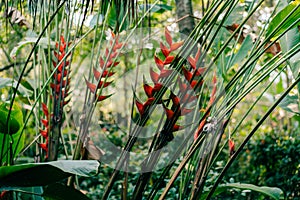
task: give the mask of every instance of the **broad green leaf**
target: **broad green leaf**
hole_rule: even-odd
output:
[[[281,76],[280,75],[279,81],[276,85],[276,93],[280,94],[280,93],[284,92],[283,81]]]
[[[66,186],[62,184],[56,183],[57,184],[53,184],[46,187],[42,195],[43,196],[45,200],[63,200],[67,199],[78,200],[89,200],[89,198],[79,191],[71,187]]]
[[[12,50],[10,54],[10,57],[15,58],[16,58],[16,56],[23,47],[27,45],[36,43],[37,39],[37,37],[26,37],[24,41],[19,42]],[[44,48],[48,48],[49,42],[47,38],[41,38],[40,42],[39,40],[39,45]],[[55,42],[50,42],[50,45],[53,46],[55,45]]]
[[[53,183],[55,184],[51,184],[44,187],[39,186],[37,187],[22,187],[15,189],[10,190],[18,193],[17,196],[22,199],[26,199],[45,200],[63,200],[67,199],[78,200],[89,200],[89,198],[79,191],[72,187],[70,187],[60,183]]]
[[[21,187],[16,189],[8,190],[4,190],[7,191],[12,191],[16,192],[17,199],[28,200],[26,199],[39,200],[44,200],[44,198],[42,196],[43,191],[43,187],[39,186],[37,187]]]
[[[230,188],[234,188],[250,190],[258,192],[268,196],[272,198],[277,200],[282,199],[283,199],[283,191],[280,189],[276,187],[258,186],[252,184],[240,183],[229,183],[227,184],[219,186],[221,187]]]
[[[279,200],[284,198],[283,195],[284,194],[282,190],[276,187],[258,186],[252,184],[240,183],[228,183],[226,184],[220,185],[215,191],[213,196],[217,196],[219,194],[228,190],[228,188],[233,188],[245,190],[250,190],[261,193],[272,198],[276,200]],[[206,198],[208,194],[208,191],[201,196],[201,200]]]
[[[97,20],[98,16],[96,15],[92,15],[87,18],[87,23],[84,23],[85,26],[87,24],[89,28],[92,28],[96,26],[97,24]],[[103,23],[104,17],[103,15],[100,15],[98,20],[98,24],[101,25]]]
[[[25,136],[24,133],[21,137],[21,133],[23,125],[23,117],[21,109],[15,104],[14,105],[12,109],[8,125],[7,121],[9,109],[9,104],[1,104],[0,107],[0,149],[4,148],[4,152],[2,154],[2,162],[6,162],[12,159],[11,156],[14,152],[11,151],[16,151],[16,155],[21,151],[24,145]],[[19,144],[16,142],[19,141]]]
[[[172,6],[165,4],[155,4],[157,5],[149,4],[143,4],[139,6],[141,10],[144,10],[146,7],[146,9],[150,9],[151,7],[151,12],[156,13],[162,13],[166,11],[170,11],[172,10]]]
[[[228,26],[229,24],[229,26],[234,24],[238,24],[242,22],[243,18],[243,14],[245,10],[244,11],[245,7],[243,6],[236,6],[231,12],[231,13],[224,23],[224,26]]]
[[[297,95],[288,95],[280,102],[279,106],[285,110],[289,112],[295,113],[296,114],[300,114],[298,104],[299,106],[299,100]]]
[[[293,29],[287,32],[280,40],[281,49],[283,53],[285,53],[300,43],[300,34],[298,30],[298,28],[293,28]],[[294,79],[295,78],[297,77],[300,70],[300,52],[299,52],[289,59],[287,63],[291,70],[293,74]],[[300,94],[300,83],[298,83],[298,91]]]
[[[90,161],[80,161],[64,160],[57,161],[42,163],[35,163],[23,164],[11,166],[6,166],[0,167],[0,189],[7,189],[22,187],[41,186],[45,186],[66,178],[73,174],[87,177],[96,175],[98,173],[98,169],[101,164],[97,161],[92,160]]]
[[[16,88],[17,82],[17,81],[10,78],[1,78],[0,76],[0,89],[6,87],[11,87]],[[31,96],[33,93],[33,92],[25,87],[21,84],[20,84],[18,88],[18,91],[22,96],[27,97]]]
[[[123,16],[125,16],[124,9],[118,10],[117,11],[117,7],[113,2],[109,11],[108,18],[108,25],[111,27],[116,27],[117,25],[120,26],[123,20],[124,22],[121,27],[118,27],[116,28],[118,28],[120,32],[124,30],[127,30],[129,26],[129,18],[126,18],[125,21]]]
[[[252,46],[253,43],[251,38],[250,35],[247,35],[242,44],[240,48],[237,53],[236,53],[231,61],[230,65],[228,66],[230,67],[234,65],[243,61],[247,56],[249,51],[251,50]]]
[[[288,6],[287,6],[277,13],[270,23],[267,30],[266,35],[266,37],[270,36],[271,33],[279,26],[282,21],[286,20],[276,32],[272,37],[272,38],[276,38],[278,36],[282,33],[289,28],[289,26],[293,24],[294,22],[300,18],[300,2],[299,0],[291,2]],[[288,16],[293,10],[293,14],[291,14],[288,18]]]

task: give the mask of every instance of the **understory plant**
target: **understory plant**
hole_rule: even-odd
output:
[[[227,180],[236,166],[234,162],[249,142],[260,130],[269,116],[279,107],[294,115],[299,115],[299,45],[300,1],[280,1],[272,7],[258,26],[255,22],[265,6],[263,1],[214,0],[201,2],[201,17],[195,17],[197,22],[192,32],[188,35],[179,34],[175,24],[182,19],[172,22],[166,20],[162,26],[154,21],[160,18],[171,18],[172,10],[164,1],[58,1],[49,2],[29,1],[27,5],[8,1],[0,6],[5,17],[2,21],[7,31],[1,42],[15,34],[24,37],[10,51],[10,56],[5,48],[1,47],[9,62],[14,63],[11,68],[5,68],[1,75],[0,129],[0,180],[1,198],[66,199],[210,199],[227,198],[228,191],[234,189],[247,198],[247,191],[257,192],[259,198],[281,199],[287,194],[275,185],[257,185],[257,181],[243,183]],[[271,91],[274,96],[273,101],[264,109],[260,109]],[[274,92],[274,86],[286,76],[286,84]],[[243,130],[244,125],[251,121],[250,129]]]

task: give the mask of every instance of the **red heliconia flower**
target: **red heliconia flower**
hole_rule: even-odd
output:
[[[140,114],[141,115],[145,114],[144,113],[144,105],[136,99],[135,102],[135,103]]]
[[[40,134],[44,137],[42,138],[46,138],[44,139],[48,138],[48,129],[44,129],[46,130],[40,130]]]
[[[114,62],[111,60],[107,62],[106,68],[114,67],[118,65],[120,62]]]
[[[195,70],[194,74],[195,72],[195,76],[199,76],[203,74],[205,72],[206,68],[202,67],[204,68],[200,68],[196,69]]]
[[[173,103],[173,106],[175,106],[175,109],[179,109],[180,113],[178,114],[181,116],[183,116],[191,112],[192,112],[193,109],[182,108],[180,104],[181,102],[183,103],[187,103],[183,101],[180,98],[172,92],[171,93],[170,97]]]
[[[143,88],[144,86],[144,90],[146,94],[148,97],[149,98],[153,97],[153,88],[147,84],[144,84]]]
[[[200,54],[200,48],[198,48],[198,50],[195,56],[195,58],[194,58],[190,56],[189,55],[188,60],[193,69],[196,69],[197,68],[196,65],[200,57],[201,52]]]
[[[183,73],[186,79],[186,80],[190,82],[192,80],[193,74],[184,67],[182,67]]]
[[[235,152],[235,144],[233,140],[231,139],[230,138],[228,142],[230,155],[231,157]]]
[[[173,70],[164,69],[162,70],[161,71],[159,78],[160,76],[160,78],[164,78],[170,76],[172,74]]]
[[[110,82],[104,81],[100,81],[98,84],[98,88],[102,88],[103,87],[104,88],[109,86],[113,81],[108,81]]]
[[[97,89],[96,84],[93,84],[86,80],[85,81],[86,83],[88,88],[89,88],[92,93],[95,93]]]
[[[47,154],[48,152],[48,142],[44,143],[42,143],[38,144],[40,148],[41,148],[45,151],[46,151]]]
[[[53,68],[56,70],[53,76],[53,80],[50,84],[52,91],[51,99],[53,100],[54,108],[59,108],[59,112],[55,112],[56,117],[62,118],[61,114],[64,105],[66,105],[71,99],[65,100],[69,93],[69,89],[70,79],[68,76],[70,72],[70,61],[66,59],[71,55],[66,53],[67,47],[72,43],[66,43],[64,36],[60,36],[60,42],[56,42],[55,46],[56,48],[53,53],[53,61],[52,59]],[[46,104],[42,103],[42,111],[46,117],[46,119],[41,119],[41,122],[45,128],[40,130],[41,135],[46,141],[37,145],[45,151],[46,151],[46,157],[47,159],[48,149],[49,132],[51,129],[50,122],[54,114],[50,113],[48,108]]]
[[[168,57],[171,51],[161,42],[160,41],[160,46],[161,50],[165,57]]]
[[[113,46],[113,51],[115,51],[122,48],[123,44],[124,43],[116,43],[114,47]]]
[[[172,46],[172,38],[170,33],[168,29],[167,28],[166,26],[165,28],[165,36],[166,40],[170,47]]]
[[[101,68],[104,68],[105,62],[103,58],[101,56],[99,62]]]
[[[42,110],[44,114],[44,115],[48,117],[49,113],[48,109],[46,104],[42,103]]]
[[[9,191],[7,190],[3,190],[0,195],[0,199],[4,199],[2,200],[6,199],[9,199],[10,197]]]
[[[114,58],[119,54],[118,49],[122,48],[123,44],[118,42],[118,38],[116,38],[115,34],[111,32],[112,38],[116,40],[115,41],[114,46],[110,47],[112,49],[106,48],[105,53],[106,60],[102,57],[100,57],[99,63],[100,67],[102,70],[102,72],[98,71],[94,66],[93,69],[93,73],[95,78],[98,83],[99,84],[94,84],[86,80],[85,79],[88,88],[93,94],[97,93],[98,89],[104,88],[109,86],[113,81],[108,81],[107,78],[111,77],[116,73],[111,70],[111,68],[116,66],[120,63],[112,59]],[[110,97],[112,94],[108,95],[100,95],[94,99],[98,102],[102,101]],[[110,41],[110,45],[113,45],[113,42],[114,41]]]
[[[144,102],[144,107],[148,106],[152,104],[153,101],[154,103],[155,98],[153,97],[150,98],[149,97],[145,103]]]
[[[165,65],[169,64],[174,60],[174,56],[169,56],[167,57],[166,57],[163,63]]]
[[[185,127],[175,124],[173,127],[172,131],[175,132],[183,129]]]
[[[171,91],[171,95],[170,96],[174,106],[178,107],[179,105],[180,107],[180,98],[172,92]]]
[[[214,73],[213,80],[212,79],[213,87],[210,98],[208,105],[209,108],[213,103],[215,99],[215,96],[217,88],[217,82],[216,73]],[[211,113],[207,112],[208,107],[205,111],[206,115],[200,123],[196,132],[194,135],[194,139],[196,140],[200,133],[203,129],[204,126],[206,122],[207,117]]]
[[[119,43],[119,37],[118,35],[116,39],[116,35],[112,32],[111,31],[111,35],[114,40],[115,38],[115,43],[113,47],[113,51],[115,52],[120,49],[122,48],[123,44],[124,43]],[[112,39],[110,42],[110,45],[114,44],[113,43]]]
[[[104,69],[102,68],[107,68],[108,70],[108,68],[117,66],[120,62],[113,61],[112,59],[108,60],[106,65],[105,66],[105,62],[103,58],[101,56],[99,62],[101,68]]]
[[[195,56],[195,58],[194,58],[190,56],[189,55],[188,60],[194,72],[192,73],[195,73],[195,76],[199,76],[203,74],[206,69],[202,67],[203,68],[197,67],[197,62],[199,61],[200,55],[200,48],[198,48],[198,50]]]
[[[214,102],[216,94],[217,88],[217,82],[216,73],[214,73],[213,80],[212,81],[213,85],[213,89],[212,90],[210,99],[209,103],[210,105]]]
[[[190,64],[193,69],[196,69],[196,60],[191,57],[188,57],[188,60]]]
[[[200,124],[197,129],[194,135],[194,139],[195,141],[198,137],[200,133],[203,129],[206,122],[206,118],[204,118],[200,123]]]
[[[187,91],[188,87],[188,85],[182,82],[179,76],[178,79],[177,78],[178,82],[178,83],[180,91],[180,92],[185,93],[183,92]]]
[[[194,88],[198,85],[199,81],[193,80],[193,82],[192,80],[190,84],[192,88]],[[200,86],[203,82],[202,80],[200,83]]]
[[[189,103],[197,99],[197,96],[192,95],[187,93],[187,95],[186,93],[182,99],[182,102],[186,102]]]
[[[69,68],[70,62],[69,60],[62,60],[67,58],[70,54],[69,53],[66,57],[66,49],[71,43],[66,44],[65,39],[62,35],[60,38],[60,42],[58,43],[57,41],[56,46],[57,50],[53,52],[56,59],[52,61],[54,68],[56,68],[56,66],[57,70],[53,76],[54,81],[50,85],[50,86],[53,90],[54,95],[55,93],[55,98],[56,100],[61,99],[62,102],[57,102],[58,105],[61,105],[61,110],[63,105],[64,105],[69,101],[65,101],[64,98],[69,95],[66,94],[68,90],[69,86],[70,80],[68,77],[70,70]],[[61,63],[58,67],[57,66],[57,65],[60,61]]]
[[[42,148],[46,153],[46,159],[47,157],[48,151],[48,147],[49,131],[49,121],[50,119],[49,112],[48,108],[46,104],[42,103],[42,111],[46,117],[46,119],[41,119],[41,122],[45,128],[46,129],[40,129],[40,133],[41,135],[46,141],[47,142],[38,144],[40,148]]]
[[[135,100],[136,105],[139,112],[141,116],[145,113],[146,108],[152,104],[155,99],[154,97],[150,97],[152,98],[148,98],[146,102],[143,104],[136,99]]]
[[[151,67],[150,70],[150,76],[152,80],[154,83],[158,83],[160,78],[165,78],[169,76],[172,72],[172,70],[166,69],[165,66],[171,64],[173,61],[175,57],[169,54],[171,53],[171,52],[176,50],[180,47],[182,46],[183,42],[173,43],[173,41],[170,33],[166,27],[165,29],[165,37],[168,44],[170,48],[169,48],[166,46],[161,42],[160,43],[160,47],[162,52],[165,57],[165,59],[164,60],[159,58],[157,55],[154,55],[154,57],[155,63],[159,70],[159,73],[155,72]],[[147,95],[149,96],[149,92]]]
[[[150,69],[150,76],[153,82],[156,83],[159,81],[159,74],[155,72],[151,67]]]
[[[182,116],[187,114],[193,111],[193,109],[189,109],[184,108],[180,109],[180,115]]]
[[[189,82],[192,88],[196,89],[196,87],[198,87],[202,85],[203,81],[201,77],[201,75],[205,72],[206,68],[202,67],[203,68],[197,67],[197,63],[200,57],[200,49],[199,47],[194,59],[192,56],[189,56],[187,59],[191,67],[191,70],[189,70],[183,66],[182,68],[183,74],[188,82]]]
[[[155,55],[154,56],[155,62],[158,68],[161,70],[164,68],[164,62],[161,60]]]
[[[87,86],[92,93],[95,93],[97,89],[98,89],[102,87],[104,88],[108,86],[111,82],[106,82],[100,81],[98,85],[98,87],[96,87],[96,84],[93,84],[86,80],[85,79]],[[104,100],[110,97],[112,94],[108,95],[101,95],[97,97],[97,102],[103,101]]]
[[[183,41],[179,41],[181,42],[174,43],[171,45],[170,50],[170,51],[174,51],[181,47],[183,45]]]
[[[41,119],[42,124],[46,127],[48,127],[49,124],[47,119]]]
[[[185,67],[182,67],[183,72],[184,76],[188,82],[189,82],[191,87],[195,89],[196,86],[201,86],[203,82],[203,80],[197,80],[200,75],[202,74],[200,69],[193,72],[188,71]]]
[[[154,84],[154,86],[144,83],[143,87],[146,95],[147,95],[148,99],[144,104],[139,101],[135,98],[135,103],[138,110],[141,116],[145,113],[145,111],[148,107],[146,106],[151,106],[154,100],[155,93],[160,91],[163,86],[160,81],[160,79],[168,77],[173,73],[173,70],[166,67],[174,61],[175,57],[170,54],[182,46],[183,42],[174,43],[170,33],[166,27],[165,30],[165,36],[168,46],[164,45],[161,41],[160,48],[165,59],[161,58],[154,54],[154,60],[158,70],[156,71],[152,68],[150,68],[150,77]],[[154,103],[158,104],[162,103],[167,116],[167,120],[174,124],[170,125],[167,121],[169,131],[174,132],[184,128],[174,123],[176,119],[180,116],[188,113],[191,111],[190,109],[180,108],[180,99],[175,95],[171,93],[171,98],[173,102],[173,105],[171,109],[167,108],[163,102],[163,100],[158,100]]]
[[[159,83],[155,83],[154,87],[153,88],[153,92],[157,92],[160,91],[163,86],[163,85]]]
[[[173,41],[170,33],[168,29],[166,27],[165,30],[165,37],[167,42],[169,46],[169,48],[166,46],[161,42],[160,43],[160,48],[163,54],[166,58],[165,62],[164,60],[164,65],[169,64],[171,63],[173,59],[171,58],[173,57],[169,57],[169,54],[173,51],[177,50],[179,48],[183,45],[183,41],[177,42],[178,43],[173,43]]]
[[[174,114],[174,110],[173,112],[170,108],[169,110],[163,103],[163,106],[167,116],[167,119],[170,120],[173,118],[175,113]]]
[[[98,81],[99,81],[101,75],[101,78],[110,77],[114,75],[116,73],[114,72],[109,72],[108,70],[104,70],[102,73],[98,71],[95,67],[93,67],[93,71],[95,79]]]
[[[109,95],[102,95],[98,96],[97,101],[99,102],[104,100],[110,97],[111,96],[113,95],[111,94]]]

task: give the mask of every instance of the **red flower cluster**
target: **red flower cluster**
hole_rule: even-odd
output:
[[[66,48],[71,44],[69,43],[67,44],[63,36],[60,37],[60,42],[56,44],[56,51],[54,51],[54,59],[52,60],[53,66],[53,67],[57,69],[53,76],[53,82],[49,84],[52,89],[54,108],[59,107],[60,112],[59,114],[62,112],[63,106],[67,104],[70,100],[65,100],[68,95],[70,79],[68,76],[70,71],[69,67],[70,63],[70,61],[66,60],[62,60],[64,59],[70,55],[70,54],[66,56]],[[42,119],[41,121],[45,128],[40,130],[40,133],[45,140],[45,143],[40,143],[39,145],[45,152],[46,150],[46,159],[48,156],[48,137],[50,129],[50,120],[54,114],[50,114],[46,104],[42,103],[42,110],[44,114],[46,117],[46,119]]]
[[[207,104],[207,109],[205,111],[206,114],[203,119],[200,123],[197,130],[196,131],[194,135],[194,139],[195,141],[203,129],[205,124],[206,124],[206,120],[208,117],[210,113],[211,112],[207,112],[209,107],[212,105],[215,100],[216,93],[217,89],[217,82],[216,73],[214,73],[212,81],[213,87],[208,105]]]
[[[118,38],[116,38],[115,34],[112,33],[112,38],[117,40],[115,41],[114,45],[112,40],[111,42],[110,40],[110,44],[114,46],[111,47],[111,54],[109,49],[107,47],[105,53],[105,57],[107,60],[106,64],[104,58],[100,57],[100,61],[99,63],[102,70],[101,72],[99,71],[95,68],[93,68],[93,73],[95,78],[98,83],[97,85],[90,82],[86,80],[86,82],[87,86],[92,93],[96,93],[98,90],[106,87],[110,85],[112,82],[107,81],[107,78],[113,76],[115,72],[111,71],[111,68],[116,66],[120,63],[119,62],[115,62],[114,59],[118,54],[118,50],[124,45],[121,43],[119,43]],[[97,102],[102,101],[110,97],[111,95],[112,94],[108,95],[99,95],[97,98]]]
[[[228,142],[229,146],[229,151],[231,157],[235,152],[235,144],[233,140],[231,139],[230,138]]]
[[[181,47],[183,43],[181,40],[181,42],[173,43],[173,41],[170,33],[166,27],[165,30],[165,35],[169,48],[166,46],[161,42],[160,41],[160,45],[161,51],[166,59],[162,60],[156,55],[154,55],[154,59],[157,67],[158,67],[159,71],[159,73],[155,72],[151,67],[150,69],[150,73],[151,81],[152,79],[154,85],[153,87],[145,83],[144,84],[144,90],[148,98],[145,103],[142,103],[135,99],[135,103],[138,110],[141,116],[143,115],[147,107],[151,105],[154,101],[155,100],[154,95],[154,94],[160,92],[163,86],[160,82],[160,79],[163,78],[167,77],[171,74],[173,70],[167,69],[166,70],[166,66],[170,64],[174,59],[174,56],[173,56],[169,54]],[[161,104],[161,101],[156,102]]]
[[[65,40],[63,36],[61,36],[60,39],[60,43],[56,43],[56,49],[58,49],[58,52],[54,51],[54,54],[55,60],[52,61],[55,69],[60,61],[61,63],[58,67],[53,77],[54,78],[54,82],[50,84],[51,89],[52,87],[54,97],[54,101],[60,101],[60,106],[61,108],[69,102],[69,100],[65,102],[65,99],[68,95],[70,79],[68,76],[70,71],[69,67],[70,61],[67,60],[63,61],[64,57],[67,57],[71,55],[69,54],[66,56],[66,49],[70,44],[66,44]]]
[[[49,128],[50,130],[49,124],[50,118],[48,109],[46,104],[42,103],[42,110],[43,112],[46,117],[46,119],[42,119],[41,121],[45,129],[40,129],[40,133],[45,140],[45,143],[40,143],[39,146],[40,147],[46,152],[46,159],[48,156],[48,142],[49,136],[48,138]]]
[[[162,78],[168,77],[172,72],[172,70],[166,69],[165,70],[165,66],[170,64],[174,59],[174,56],[173,56],[169,54],[181,47],[183,43],[183,41],[175,43],[173,43],[170,33],[166,27],[165,29],[165,34],[166,40],[169,46],[169,48],[166,46],[161,42],[160,43],[160,47],[162,52],[165,57],[165,59],[163,60],[159,59],[156,55],[154,56],[155,62],[160,72],[159,74],[155,72],[151,67],[150,70],[150,74],[151,78],[154,83],[158,83],[159,79]]]
[[[196,86],[197,87],[201,86],[203,81],[200,79],[202,79],[201,75],[203,74],[206,69],[204,68],[197,67],[197,62],[198,64],[201,53],[199,47],[194,59],[192,56],[189,56],[188,59],[187,59],[191,67],[191,70],[189,70],[183,66],[182,68],[183,72],[184,75],[186,79],[194,90],[196,90]]]
[[[154,59],[157,67],[159,71],[158,73],[153,70],[153,68],[150,68],[150,76],[153,83],[153,87],[148,84],[144,83],[144,89],[145,93],[148,97],[145,103],[142,103],[135,98],[135,103],[141,117],[142,118],[145,112],[145,110],[149,108],[155,99],[155,94],[160,92],[163,87],[163,85],[160,81],[164,78],[168,77],[174,70],[168,69],[167,70],[167,66],[173,62],[174,58],[171,53],[181,47],[183,43],[182,41],[180,42],[174,43],[170,33],[166,27],[165,30],[165,36],[168,46],[168,47],[161,42],[160,47],[161,51],[165,58],[161,59],[156,55],[154,55]],[[191,109],[182,108],[182,104],[190,102],[196,99],[196,96],[193,96],[187,93],[188,89],[188,84],[183,83],[179,77],[178,82],[180,89],[181,98],[177,96],[171,92],[170,97],[167,101],[171,100],[172,104],[171,108],[168,108],[162,100],[157,100],[156,103],[161,104],[164,108],[166,114],[167,120],[166,127],[164,128],[165,132],[171,133],[179,130],[184,128],[176,123],[178,117],[185,115],[192,111]],[[191,73],[186,70],[186,74]],[[192,78],[190,76],[190,81]]]

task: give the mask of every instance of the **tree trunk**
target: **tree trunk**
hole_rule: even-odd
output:
[[[182,33],[184,38],[185,37],[187,36],[191,33],[195,26],[193,15],[192,2],[191,0],[176,0],[176,14],[179,21],[179,23],[178,21],[180,33]]]

